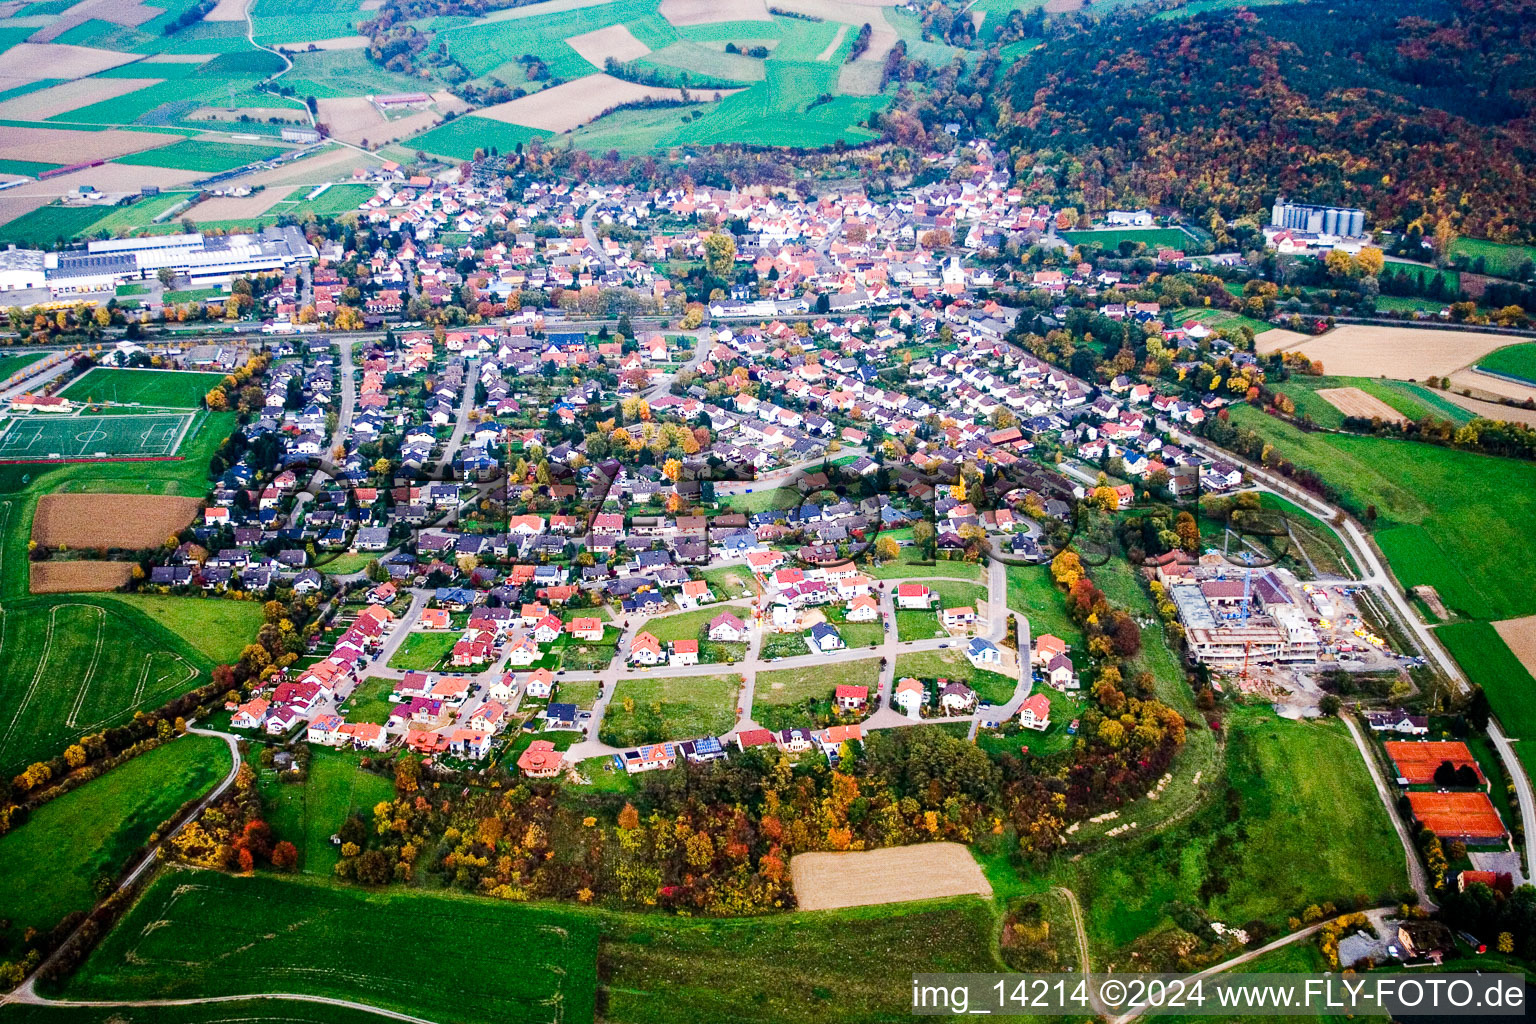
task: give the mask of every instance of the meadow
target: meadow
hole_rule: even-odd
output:
[[[0,356],[0,379],[8,378],[20,370],[43,358],[46,353],[35,351],[11,355]]]
[[[19,934],[28,928],[49,929],[68,912],[88,910],[95,903],[97,879],[115,879],[131,853],[145,844],[151,834],[186,802],[201,797],[230,771],[228,746],[218,738],[188,734],[141,755],[37,809],[26,823],[0,838],[0,861],[9,865],[9,882],[0,895],[0,917],[10,921],[9,934]]]
[[[13,219],[0,226],[0,244],[12,244],[22,247],[40,247],[51,248],[60,242],[66,242],[87,233],[92,225],[105,216],[109,208],[95,206],[79,207],[52,205],[38,208]]]
[[[125,593],[111,595],[100,599],[137,610],[189,642],[214,663],[229,664],[236,662],[245,646],[254,642],[264,619],[261,602],[236,601],[217,598],[185,597],[151,594]]]
[[[389,668],[411,671],[425,671],[437,668],[450,653],[460,637],[458,633],[451,631],[437,632],[414,632],[407,638],[388,661]]]
[[[1516,277],[1520,270],[1536,260],[1536,246],[1514,245],[1469,238],[1457,238],[1451,248],[1452,258],[1459,264],[1463,264],[1469,269],[1474,269],[1478,260],[1482,260],[1483,273],[1510,278]]]
[[[1359,517],[1371,506],[1376,508],[1375,538],[1405,588],[1424,583],[1434,585],[1447,606],[1475,619],[1502,619],[1536,612],[1536,595],[1525,576],[1525,567],[1536,550],[1536,538],[1522,525],[1536,520],[1536,466],[1512,460],[1395,439],[1304,432],[1242,404],[1232,409],[1232,423],[1259,431],[1284,458],[1317,472],[1339,490],[1344,503]]]
[[[1436,636],[1455,658],[1469,679],[1482,687],[1496,716],[1510,738],[1524,741],[1512,745],[1528,775],[1536,775],[1536,748],[1530,745],[1536,741],[1536,681],[1489,622],[1474,621],[1443,624],[1435,630]]]
[[[1016,680],[997,672],[975,668],[958,649],[950,649],[899,654],[895,664],[895,679],[912,677],[924,680],[935,679],[963,682],[973,688],[982,702],[1000,704],[1010,700],[1016,688]]]
[[[1487,354],[1477,364],[1478,368],[1505,375],[1536,384],[1536,344],[1525,343],[1504,347]]]
[[[646,676],[620,678],[605,713],[601,731],[603,741],[615,746],[620,746],[725,733],[734,724],[737,694],[740,688],[740,676],[722,674],[718,675],[655,678]]]
[[[225,374],[166,370],[119,369],[95,367],[69,385],[61,394],[75,402],[110,402],[120,404],[136,404],[157,408],[200,408],[207,392],[224,380]]]
[[[1280,719],[1267,709],[1241,709],[1229,719],[1226,779],[1206,781],[1210,800],[1190,818],[1141,839],[1126,838],[1096,855],[1063,865],[1063,880],[1081,899],[1096,957],[1116,959],[1139,938],[1169,925],[1171,911],[1181,904],[1201,907],[1211,918],[1238,926],[1257,919],[1279,930],[1308,905],[1332,900],[1342,906],[1359,894],[1372,904],[1393,902],[1407,887],[1405,855],[1362,761],[1343,724],[1335,720],[1296,722]]]
[[[758,671],[754,683],[752,717],[762,727],[773,729],[810,726],[812,722],[805,709],[812,705],[830,706],[836,687],[842,685],[860,685],[868,687],[869,696],[872,701],[878,687],[880,664],[878,659],[865,659],[856,661],[841,661],[809,667]]]
[[[549,1001],[557,1001],[571,1020],[593,1019],[597,930],[589,918],[549,908],[511,904],[481,898],[429,895],[396,888],[374,892],[263,875],[235,877],[213,872],[172,870],[158,878],[64,989],[68,998],[174,998],[279,991],[347,998],[433,1019],[451,1019],[472,1024],[513,1024],[549,1020]],[[495,941],[466,941],[467,935],[495,936]]]
[[[401,143],[402,147],[436,156],[462,160],[472,159],[476,150],[510,153],[533,140],[551,138],[550,132],[471,115],[464,115]]]
[[[394,797],[391,779],[362,771],[358,766],[360,754],[315,746],[311,750],[308,778],[302,782],[282,782],[271,769],[261,770],[261,791],[268,808],[268,821],[277,836],[293,842],[299,854],[299,870],[305,874],[329,880],[340,851],[329,841],[351,813],[361,813],[367,818],[376,804]]]

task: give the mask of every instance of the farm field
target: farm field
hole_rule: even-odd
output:
[[[201,407],[206,393],[224,379],[225,374],[186,371],[123,369],[95,367],[69,385],[61,394],[76,402],[108,402],[116,404],[136,404],[150,407],[195,409]]]
[[[460,117],[412,138],[405,143],[409,148],[438,156],[461,160],[472,159],[477,149],[510,153],[535,139],[551,138],[550,132],[470,114]]]
[[[51,494],[40,498],[33,518],[32,539],[45,546],[66,545],[71,548],[148,548],[158,546],[189,524],[201,505],[198,499],[159,495],[111,494]]]
[[[1461,424],[1469,421],[1473,414],[1432,389],[1421,385],[1400,381],[1366,377],[1314,376],[1294,374],[1287,380],[1272,386],[1295,401],[1297,417],[1308,416],[1317,426],[1333,429],[1342,427],[1344,416],[1340,409],[1317,393],[1322,390],[1356,388],[1413,422],[1428,416]]]
[[[900,950],[902,977],[911,972],[986,972],[1002,970],[994,955],[995,910],[976,897],[954,897],[943,901],[732,919],[690,919],[616,914],[610,921],[600,951],[600,969],[609,986],[608,1019],[635,1024],[669,1024],[678,1020],[737,1021],[746,1024],[824,1024],[833,1006],[838,1024],[872,1024],[907,1017],[911,1003],[911,993],[892,983],[891,951]],[[834,961],[826,951],[839,951]]]
[[[107,209],[95,206],[73,207],[50,205],[33,210],[0,225],[0,244],[14,244],[20,247],[52,247],[60,239],[68,241],[87,232],[92,225],[104,217]]]
[[[1240,711],[1229,720],[1226,779],[1205,782],[1211,797],[1198,812],[1167,829],[1138,840],[1127,838],[1099,855],[1087,857],[1067,868],[1062,882],[1075,890],[1081,899],[1095,956],[1113,957],[1166,922],[1172,901],[1200,906],[1215,919],[1225,921],[1261,920],[1279,929],[1307,905],[1330,900],[1342,903],[1361,893],[1372,903],[1391,902],[1407,887],[1405,856],[1363,763],[1343,724],[1334,720],[1293,722],[1259,709]]]
[[[618,746],[725,733],[735,721],[735,707],[741,679],[736,674],[653,678],[649,677],[620,677],[605,714],[600,734],[605,742]]]
[[[392,889],[374,893],[264,875],[238,878],[208,871],[171,871],[157,879],[64,989],[68,998],[172,998],[282,991],[349,998],[411,1014],[483,1024],[547,1021],[547,1000],[557,999],[573,1020],[593,1018],[597,929],[589,918],[558,910],[473,898],[457,898]],[[466,951],[461,937],[466,929],[500,938]],[[438,984],[419,985],[423,970],[432,972]]]
[[[1344,503],[1358,516],[1374,504],[1378,513],[1375,537],[1404,587],[1431,583],[1449,607],[1478,620],[1507,618],[1536,612],[1536,595],[1525,580],[1523,566],[1536,548],[1536,539],[1520,525],[1536,520],[1536,467],[1519,461],[1392,439],[1303,432],[1249,407],[1236,406],[1231,415],[1233,424],[1253,429],[1273,443],[1281,456],[1315,471],[1339,489]]]
[[[1456,659],[1469,678],[1483,688],[1495,714],[1510,738],[1523,740],[1512,745],[1528,775],[1536,775],[1536,715],[1536,679],[1528,666],[1523,663],[1493,624],[1486,622],[1457,622],[1439,626],[1435,631],[1438,638]]]
[[[366,817],[378,802],[394,797],[393,783],[387,778],[359,770],[357,753],[312,746],[308,777],[304,782],[288,783],[277,780],[275,771],[263,770],[260,774],[263,799],[270,802],[269,823],[278,837],[293,842],[299,854],[299,870],[305,874],[329,880],[340,854],[330,840],[351,813],[361,813]]]
[[[1478,368],[1516,378],[1536,385],[1536,343],[1527,342],[1503,347],[1488,353],[1476,363]]]
[[[119,724],[134,710],[152,708],[206,680],[214,662],[195,645],[132,606],[109,597],[68,595],[7,600],[0,626],[0,769],[18,768],[37,759],[51,757],[81,735]]]
[[[10,866],[10,882],[0,896],[0,916],[9,920],[14,934],[29,928],[48,930],[69,911],[88,910],[95,902],[94,883],[101,877],[115,878],[132,853],[185,802],[202,796],[230,771],[228,746],[216,737],[185,735],[141,755],[37,809],[25,823],[0,838],[0,859]]]
[[[799,854],[791,858],[790,867],[796,898],[801,910],[819,910],[961,896],[972,893],[989,899],[993,891],[967,846],[945,841],[854,852],[816,852]]]
[[[1431,376],[1445,376],[1482,359],[1487,354],[1520,339],[1516,336],[1464,331],[1406,327],[1347,324],[1336,327],[1293,348],[1314,360],[1321,361],[1325,372],[1338,376],[1359,377],[1387,377],[1406,380],[1423,380]]]

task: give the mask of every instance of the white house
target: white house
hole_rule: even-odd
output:
[[[990,641],[980,637],[975,637],[967,645],[964,652],[974,667],[991,669],[1001,665],[1002,661],[1002,654],[998,647]]]
[[[909,678],[904,678],[898,681],[894,689],[893,704],[909,717],[915,719],[920,717],[921,708],[925,701],[926,695],[925,689],[922,683],[915,679]]]
[[[1034,694],[1023,702],[1019,711],[1020,723],[1026,728],[1038,731],[1044,731],[1050,724],[1049,713],[1050,709],[1048,698],[1043,694]]]

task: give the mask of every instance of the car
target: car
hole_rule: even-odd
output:
[[[938,645],[939,649],[946,649],[950,646],[949,643],[942,643]]]

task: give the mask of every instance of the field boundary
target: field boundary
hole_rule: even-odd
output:
[[[1473,373],[1491,377],[1513,384],[1530,387],[1536,387],[1536,380],[1528,379],[1505,373],[1486,369],[1475,364],[1469,368]]]
[[[165,456],[103,456],[36,459],[0,459],[0,465],[56,465],[111,462],[152,462],[185,461],[185,457],[178,455],[167,455]]]

